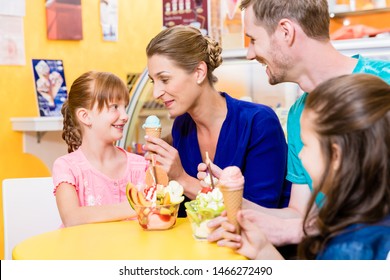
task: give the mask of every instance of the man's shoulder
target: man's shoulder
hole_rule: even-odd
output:
[[[375,75],[381,78],[385,81],[390,84],[390,61],[377,59],[358,56],[358,63],[356,67],[353,72],[354,73],[365,73]]]
[[[302,114],[305,104],[308,94],[305,92],[297,99],[291,107],[289,111],[289,119],[290,117],[291,116],[296,116],[300,118],[301,113]]]
[[[305,92],[299,97],[291,107],[289,110],[287,121],[288,130],[288,134],[289,134],[294,130],[297,135],[295,136],[299,136],[300,132],[300,120],[305,104],[308,94]]]

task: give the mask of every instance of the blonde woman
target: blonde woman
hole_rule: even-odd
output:
[[[148,137],[145,149],[157,153],[156,159],[168,173],[170,178],[179,182],[184,188],[184,193],[188,199],[194,199],[201,188],[197,175],[198,164],[205,161],[206,151],[214,163],[222,168],[231,165],[239,166],[246,179],[244,189],[245,203],[277,208],[289,197],[289,183],[284,180],[286,172],[287,146],[281,125],[274,111],[267,106],[243,101],[233,98],[227,92],[219,92],[213,85],[218,81],[212,72],[222,63],[221,48],[217,42],[202,34],[198,29],[188,26],[177,26],[162,31],[149,42],[146,51],[148,60],[147,64],[150,77],[154,84],[153,95],[163,102],[171,117],[175,118],[172,130],[173,145],[154,137]],[[179,215],[185,216],[183,206]]]

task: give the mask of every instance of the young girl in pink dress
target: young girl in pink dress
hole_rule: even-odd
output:
[[[65,227],[90,223],[120,220],[135,217],[135,212],[130,206],[126,197],[126,186],[128,182],[136,184],[144,181],[147,163],[144,157],[133,154],[115,146],[115,142],[123,137],[123,127],[129,119],[125,109],[129,102],[129,95],[126,85],[116,76],[110,73],[100,72],[87,72],[76,79],[71,87],[67,101],[63,104],[62,113],[64,118],[63,139],[67,142],[69,154],[60,157],[54,163],[52,173],[55,188],[54,191],[60,216]]]

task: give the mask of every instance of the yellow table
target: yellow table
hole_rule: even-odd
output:
[[[246,258],[225,247],[218,247],[216,244],[205,241],[198,241],[193,238],[190,225],[186,218],[178,218],[175,226],[171,229],[163,231],[146,231],[141,228],[136,220],[130,221],[90,224],[60,229],[32,237],[18,244],[13,251],[13,259],[24,259],[45,260],[49,259],[60,260],[80,260],[84,259],[93,260],[170,260],[174,259],[185,260],[217,259],[221,260],[242,259]]]

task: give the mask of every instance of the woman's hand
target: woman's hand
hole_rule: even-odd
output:
[[[186,174],[180,160],[179,154],[177,150],[162,139],[151,136],[145,136],[146,142],[144,149],[149,152],[145,156],[146,160],[151,160],[151,152],[155,153],[155,159],[163,168],[167,172],[168,176],[171,180],[175,180],[179,181],[179,178]]]
[[[200,163],[198,166],[198,170],[197,177],[201,182],[202,186],[206,187],[210,185],[208,185],[203,181],[208,175],[207,165],[204,163]],[[210,166],[212,174],[212,176],[217,178],[218,179],[219,179],[222,172],[222,169],[216,165],[214,163],[210,162]]]

